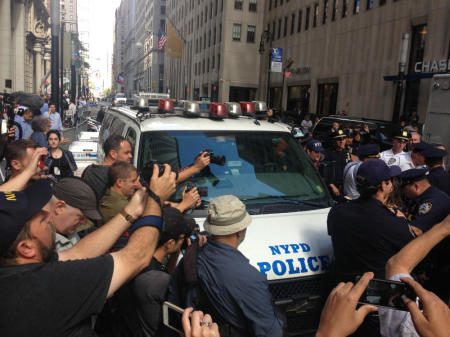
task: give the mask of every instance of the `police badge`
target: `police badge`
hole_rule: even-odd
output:
[[[424,215],[428,213],[431,209],[432,207],[432,203],[428,202],[426,203],[424,203],[419,206],[418,213],[420,215]]]

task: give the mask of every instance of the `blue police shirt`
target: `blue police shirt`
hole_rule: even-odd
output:
[[[411,225],[417,227],[425,232],[435,225],[443,220],[446,216],[450,214],[450,197],[442,191],[434,186],[431,186],[417,198],[416,202],[410,211],[411,219]]]
[[[442,166],[431,169],[427,177],[431,185],[432,185],[443,191],[449,196],[450,196],[450,173],[446,172]]]
[[[254,336],[269,336],[278,337],[282,336],[282,323],[277,317],[274,311],[271,295],[268,289],[268,281],[258,270],[249,264],[249,260],[238,250],[226,244],[212,240],[204,246],[197,259],[198,276],[203,289],[212,303],[226,321],[237,327],[244,328],[250,328]]]
[[[379,201],[373,198],[362,198],[333,206],[329,213],[327,221],[328,225],[328,231],[331,236],[335,257],[336,269],[342,279],[354,280],[354,276],[369,271],[374,272],[376,278],[385,278],[385,268],[387,261],[413,238],[408,222],[404,217],[397,217]]]
[[[32,131],[31,122],[24,119],[22,116],[16,115],[14,119],[15,122],[19,123],[20,127],[21,125],[22,135],[22,139],[28,139]],[[15,135],[15,140],[18,140],[19,138],[19,130],[16,126]]]

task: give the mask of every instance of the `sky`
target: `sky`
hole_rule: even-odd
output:
[[[113,39],[115,12],[116,8],[120,6],[120,0],[78,0],[78,17],[80,38],[83,42],[87,42],[89,52],[90,78],[100,92],[104,89],[111,87],[111,66],[113,43]]]

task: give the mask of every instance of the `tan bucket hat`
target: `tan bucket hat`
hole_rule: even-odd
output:
[[[236,233],[248,227],[252,220],[251,217],[247,211],[245,205],[236,196],[230,195],[226,195],[215,198],[211,201],[208,210],[208,216],[204,223],[204,229],[212,235],[228,235]]]

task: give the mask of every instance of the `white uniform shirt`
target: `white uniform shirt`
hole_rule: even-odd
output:
[[[388,166],[396,165],[399,166],[402,171],[408,170],[409,169],[414,168],[414,165],[411,159],[411,157],[409,153],[403,151],[399,153],[395,154],[393,153],[392,149],[390,149],[385,151],[381,152],[380,157],[380,159],[384,161]]]

